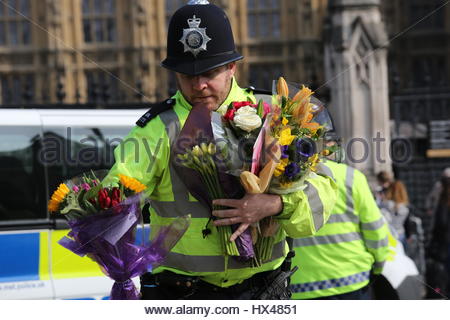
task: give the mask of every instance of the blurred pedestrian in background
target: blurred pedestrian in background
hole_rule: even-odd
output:
[[[432,188],[432,189],[428,195],[425,200],[425,207],[427,215],[427,216],[430,220],[430,224],[431,228],[433,227],[434,223],[434,214],[437,208],[441,195],[443,188],[443,182],[446,178],[450,178],[450,167],[443,170],[443,171],[441,176],[439,180],[435,182]]]
[[[379,186],[376,195],[378,204],[382,212],[385,216],[389,223],[394,228],[397,237],[402,243],[406,250],[407,244],[405,230],[405,221],[407,220],[409,213],[409,199],[406,187],[400,180],[394,180],[389,173],[385,171],[382,171],[377,174],[377,179]]]
[[[427,266],[429,272],[427,278],[432,286],[441,294],[449,296],[450,294],[450,238],[450,168],[447,168],[444,173],[440,181],[439,188],[440,189],[438,201],[436,203],[435,208],[433,213],[434,221],[432,229],[431,240],[428,249],[428,256],[430,260]]]

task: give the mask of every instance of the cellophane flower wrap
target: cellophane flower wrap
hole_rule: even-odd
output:
[[[233,171],[241,171],[244,161],[239,154],[239,138],[237,132],[249,139],[258,135],[258,131],[262,125],[262,121],[259,115],[264,112],[263,106],[244,101],[230,105],[224,117],[219,113],[209,111],[205,106],[197,106],[192,109],[174,145],[174,166],[191,194],[212,210],[222,208],[212,205],[212,200],[228,198],[233,199],[239,199],[244,196],[245,191]],[[252,238],[250,230],[245,230],[233,243],[229,239],[239,225],[217,227],[222,245],[224,254],[237,259],[248,260],[255,258]],[[202,231],[205,238],[211,233],[213,226],[210,221],[216,218],[212,216]]]
[[[145,186],[135,179],[121,175],[117,186],[106,186],[100,180],[106,175],[106,171],[88,173],[65,182],[61,184],[51,197],[48,207],[50,212],[63,215],[67,218],[70,232],[59,241],[60,245],[80,256],[87,256],[96,262],[104,273],[115,281],[110,294],[110,300],[134,300],[140,298],[139,292],[131,279],[151,270],[161,263],[171,249],[181,237],[190,224],[190,217],[182,217],[175,220],[171,225],[161,228],[150,243],[136,239],[136,230],[139,223],[142,219],[141,214]]]
[[[314,175],[318,164],[323,156],[328,156],[335,151],[333,147],[326,146],[323,141],[325,133],[332,128],[331,119],[326,109],[320,101],[313,97],[313,91],[304,86],[288,85],[282,76],[274,85],[275,89],[272,120],[270,126],[271,135],[277,142],[279,149],[279,160],[270,183],[269,192],[275,194],[286,194],[305,189],[305,179]]]

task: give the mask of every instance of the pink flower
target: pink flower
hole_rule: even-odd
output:
[[[76,193],[77,193],[81,190],[80,189],[79,187],[75,185],[75,186],[72,187],[72,191]]]
[[[264,113],[263,118],[267,116],[266,115],[270,113],[271,111],[271,107],[268,103],[264,102],[263,101],[263,105]]]
[[[84,182],[81,186],[83,190],[84,189],[86,191],[90,190],[91,188],[89,184],[85,183]]]

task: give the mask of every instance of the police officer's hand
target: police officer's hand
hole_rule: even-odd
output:
[[[241,200],[231,199],[218,199],[213,201],[213,204],[228,207],[231,209],[219,210],[215,210],[211,213],[220,219],[214,220],[214,225],[218,226],[231,225],[239,223],[241,224],[232,235],[229,241],[233,241],[247,229],[250,225],[259,221],[266,217],[275,215],[281,212],[283,206],[282,203],[281,197],[277,195],[265,194],[246,194]]]

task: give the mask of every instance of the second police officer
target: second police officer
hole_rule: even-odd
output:
[[[307,186],[305,190],[281,196],[268,194],[247,194],[240,200],[220,200],[216,202],[231,209],[215,211],[215,215],[222,218],[221,223],[225,225],[254,223],[268,216],[274,216],[281,226],[275,236],[272,259],[256,267],[232,257],[224,255],[216,232],[204,238],[201,231],[211,215],[207,208],[190,195],[180,176],[176,173],[169,160],[173,143],[192,109],[204,104],[212,111],[223,113],[232,101],[256,101],[253,92],[240,88],[235,79],[236,61],[243,58],[236,50],[229,20],[222,9],[205,1],[198,0],[190,2],[176,11],[170,21],[167,42],[167,58],[162,62],[162,66],[176,73],[178,90],[173,97],[154,107],[140,119],[124,141],[131,139],[138,142],[138,148],[133,144],[122,143],[115,151],[116,162],[108,175],[111,179],[121,173],[138,179],[146,185],[152,201],[150,212],[152,230],[169,223],[176,217],[190,214],[192,218],[191,225],[160,267],[141,278],[142,299],[255,299],[270,286],[268,279],[281,268],[289,249],[285,240],[287,236],[297,238],[313,235],[327,220],[335,201],[335,184],[329,177],[321,176],[307,180]],[[283,291],[275,296],[264,295],[272,299],[289,297],[287,282]],[[137,153],[153,155],[137,157]]]

